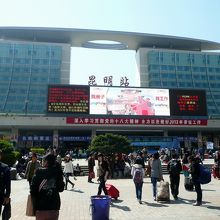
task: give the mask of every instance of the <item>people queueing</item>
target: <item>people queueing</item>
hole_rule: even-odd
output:
[[[195,203],[192,204],[195,206],[201,206],[202,204],[202,192],[201,185],[199,181],[200,173],[200,159],[193,156],[189,156],[189,160],[190,166],[189,171],[192,177],[192,181],[195,187],[196,195],[197,193],[197,198]]]
[[[88,167],[89,171],[88,176],[88,181],[89,183],[93,183],[92,179],[95,178],[94,169],[95,163],[94,154],[92,153],[90,153],[88,159]]]
[[[61,204],[60,195],[58,194],[64,190],[63,172],[60,164],[56,162],[56,156],[51,154],[47,154],[43,159],[43,167],[36,170],[36,172],[34,176],[33,177],[31,185],[30,190],[31,195],[34,202],[34,206],[36,211],[36,220],[40,220],[44,219],[51,220],[58,220],[59,215],[59,211]]]
[[[145,173],[143,166],[141,157],[137,157],[137,159],[136,159],[134,164],[132,165],[131,172],[132,178],[134,182],[135,186],[136,193],[136,197],[139,203],[142,204],[142,194],[143,180]]]
[[[178,199],[179,189],[180,177],[180,173],[182,170],[182,166],[180,160],[178,160],[178,155],[174,153],[172,156],[172,159],[168,162],[167,167],[168,173],[169,171],[170,183],[171,193],[176,201]]]
[[[99,184],[98,191],[97,195],[101,195],[103,189],[105,195],[109,195],[108,194],[105,184],[107,180],[109,173],[109,167],[107,161],[104,160],[104,158],[103,154],[99,153],[98,155],[98,159],[99,173]]]
[[[155,202],[158,199],[156,198],[157,192],[157,181],[159,181],[163,180],[162,169],[161,160],[159,158],[159,153],[157,152],[155,153],[154,153],[152,158],[149,163],[151,168],[151,181],[153,188],[153,197]]]
[[[75,184],[71,181],[70,181],[69,177],[74,175],[74,170],[71,157],[69,156],[71,155],[66,155],[64,161],[64,170],[63,170],[65,178],[65,189],[66,191],[68,187],[68,183],[70,183],[72,186],[73,189]],[[75,180],[75,177],[74,178]]]
[[[37,155],[36,153],[32,153],[31,158],[32,159],[28,162],[25,173],[25,177],[29,183],[29,187],[31,184],[31,182],[36,170],[40,167],[41,167],[41,165],[39,161],[37,159]]]
[[[10,169],[8,165],[2,162],[1,163],[2,158],[2,154],[3,154],[1,150],[0,151],[0,210],[2,210],[2,206],[4,206],[4,209],[2,213],[0,212],[1,216],[2,214],[2,219],[8,219],[11,217],[10,208],[10,202],[11,186]]]

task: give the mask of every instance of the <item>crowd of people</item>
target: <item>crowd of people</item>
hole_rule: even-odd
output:
[[[110,178],[117,178],[120,172],[122,177],[125,176],[125,169],[129,166],[129,173],[133,180],[135,187],[136,197],[139,203],[142,204],[142,192],[144,177],[149,174],[152,185],[152,194],[154,201],[158,200],[157,183],[163,180],[162,163],[166,164],[170,179],[170,191],[176,201],[178,199],[180,178],[180,174],[182,171],[185,177],[191,176],[192,182],[195,188],[196,194],[196,201],[193,205],[198,206],[202,205],[202,191],[200,182],[198,180],[200,173],[199,165],[203,162],[204,158],[197,152],[198,154],[186,152],[181,157],[178,151],[174,150],[163,149],[152,154],[147,153],[146,147],[141,150],[128,154],[116,154],[104,155],[101,153],[90,153],[87,159],[88,163],[88,183],[93,183],[96,174],[97,180],[99,183],[97,191],[97,195],[108,194],[106,187],[106,181]],[[33,202],[36,212],[36,220],[49,219],[57,220],[59,216],[60,202],[61,204],[59,193],[68,189],[69,183],[72,189],[75,184],[70,180],[71,175],[76,181],[76,176],[81,174],[81,170],[79,164],[73,167],[73,162],[70,155],[66,154],[64,158],[49,150],[46,155],[40,158],[40,162],[36,153],[32,153],[25,159],[24,157],[19,160],[16,166],[18,173],[28,181]],[[0,193],[0,205],[7,206],[10,202],[10,169],[6,164],[0,163],[0,177],[5,185],[1,186]],[[215,155],[214,161],[219,173],[220,161],[220,149]],[[4,215],[9,216],[10,212],[5,211]],[[97,171],[95,173],[95,167],[97,167]],[[1,160],[1,151],[0,158]]]

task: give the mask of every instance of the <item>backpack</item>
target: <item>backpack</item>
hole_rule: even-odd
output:
[[[177,160],[171,160],[171,162],[169,164],[169,174],[174,176],[178,176],[180,174],[181,168],[180,170],[181,166],[181,165],[179,161]]]
[[[143,182],[143,177],[142,168],[135,168],[134,174],[134,178],[133,179],[135,183],[139,183]]]
[[[199,164],[200,171],[199,182],[201,184],[206,184],[210,182],[211,182],[211,171],[207,168],[205,167],[201,164]]]

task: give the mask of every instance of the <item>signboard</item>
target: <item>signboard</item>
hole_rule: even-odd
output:
[[[170,89],[170,94],[171,106],[170,111],[172,116],[207,116],[206,97],[205,91],[203,90],[182,90]]]
[[[48,104],[47,109],[48,113],[80,113],[89,114],[89,87],[87,86],[65,86],[59,85],[57,86],[49,86],[48,91]]]
[[[54,113],[75,114],[112,116],[110,115],[119,116],[155,116],[153,117],[162,116],[207,116],[206,95],[204,90],[193,90],[171,89],[160,89],[121,87],[88,86],[86,85],[51,85],[48,89],[48,104],[47,109],[48,113]]]
[[[112,118],[92,117],[67,117],[66,119],[66,123],[69,124],[93,125],[129,125],[127,126],[136,125],[143,125],[150,126],[148,125],[169,126],[207,126],[207,120],[203,119],[202,120],[194,119],[174,119],[164,118],[166,119],[158,118],[131,118],[127,117],[119,118]]]

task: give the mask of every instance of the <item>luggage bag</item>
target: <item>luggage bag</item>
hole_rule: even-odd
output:
[[[118,199],[119,195],[119,191],[116,187],[111,184],[106,184],[106,188],[109,196],[110,196],[116,200]]]
[[[220,178],[219,167],[216,165],[215,164],[212,168],[212,174],[214,178],[218,178],[219,179]]]
[[[158,186],[157,189],[157,201],[165,202],[169,202],[170,200],[170,196],[169,183],[167,182],[161,181]]]
[[[190,177],[185,177],[184,182],[184,186],[187,191],[193,191],[194,190],[194,186],[192,180],[192,178]]]

